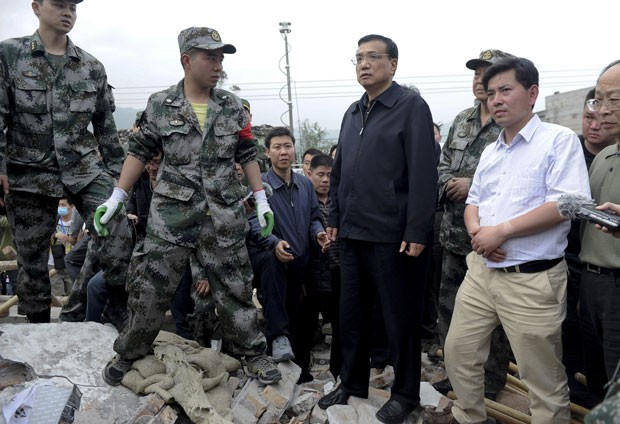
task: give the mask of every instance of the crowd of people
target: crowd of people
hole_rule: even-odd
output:
[[[347,402],[351,396],[367,398],[371,367],[394,366],[389,400],[375,413],[378,421],[401,424],[420,403],[421,354],[443,350],[448,379],[435,385],[441,391],[454,390],[453,421],[476,424],[487,421],[484,398],[494,399],[505,385],[509,362],[514,359],[529,390],[532,423],[569,423],[571,400],[592,408],[604,400],[607,381],[615,380],[620,356],[620,310],[615,306],[620,289],[620,230],[569,218],[558,207],[567,194],[596,203],[598,210],[620,214],[620,60],[606,66],[584,101],[582,136],[560,125],[543,122],[533,111],[539,94],[538,70],[531,61],[493,48],[464,63],[473,73],[472,90],[476,104],[456,115],[442,149],[440,129],[421,95],[394,81],[400,53],[394,40],[374,33],[360,38],[352,60],[363,95],[345,111],[337,145],[328,154],[312,148],[302,154],[302,173],[295,172],[296,138],[287,127],[274,127],[263,140],[269,169],[259,167],[249,103],[218,87],[224,56],[237,52],[213,28],[193,27],[182,30],[177,38],[183,77],[176,85],[151,95],[123,150],[113,121],[114,100],[103,64],[69,40],[79,0],[33,0],[32,7],[40,26],[33,35],[0,42],[0,185],[19,266],[15,287],[20,311],[32,323],[49,323],[52,288],[69,296],[60,320],[111,322],[119,331],[112,358],[102,372],[107,384],[119,385],[134,361],[147,355],[170,309],[179,335],[209,346],[219,339],[225,352],[242,359],[249,375],[264,384],[277,383],[282,377],[278,362],[295,361],[301,369],[299,383],[312,380],[310,354],[321,318],[332,325],[330,371],[340,384],[317,402],[322,409]],[[260,322],[252,297],[254,288],[263,307],[265,322]],[[577,371],[586,375],[587,389],[573,377]]]

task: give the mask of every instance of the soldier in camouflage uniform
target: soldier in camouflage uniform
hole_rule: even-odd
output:
[[[470,237],[465,226],[464,219],[465,202],[473,176],[483,150],[487,145],[496,141],[502,128],[492,120],[486,102],[487,96],[481,83],[484,72],[488,66],[502,58],[511,56],[499,50],[488,50],[482,52],[479,57],[466,62],[467,68],[475,71],[473,82],[473,92],[477,100],[477,105],[460,112],[454,120],[443,148],[438,169],[439,202],[445,207],[440,229],[440,241],[444,249],[439,297],[439,327],[442,344],[445,340],[452,316],[457,292],[467,270],[465,258],[471,251]],[[494,397],[505,385],[510,356],[510,345],[500,325],[493,333],[492,349],[486,366],[485,381],[485,390],[487,397]]]
[[[67,35],[76,21],[76,4],[82,0],[34,0],[31,5],[39,20],[39,29],[31,36],[6,40],[0,43],[0,183],[4,189],[8,215],[21,267],[18,278],[19,310],[26,314],[30,322],[50,322],[51,293],[47,264],[50,236],[54,233],[58,198],[69,197],[85,220],[92,219],[98,205],[110,195],[123,160],[123,151],[119,143],[113,118],[114,102],[103,65],[97,59],[73,44]],[[97,248],[105,266],[106,281],[115,296],[111,301],[120,313],[125,310],[124,288],[126,269],[131,253],[131,239],[125,216],[123,212],[114,218],[109,230],[113,236],[98,240]],[[92,134],[88,127],[92,123]]]
[[[257,311],[252,302],[252,271],[244,239],[250,227],[242,201],[246,191],[237,180],[235,162],[239,162],[243,168],[256,201],[257,212],[265,236],[270,232],[273,220],[256,161],[256,147],[251,138],[244,138],[239,135],[248,122],[239,97],[215,87],[221,74],[224,53],[233,54],[236,47],[222,42],[217,30],[193,27],[182,31],[179,36],[179,45],[185,77],[177,85],[151,95],[139,126],[141,130],[130,138],[129,149],[118,184],[110,198],[100,208],[106,213],[94,220],[97,231],[105,230],[106,221],[119,209],[150,158],[163,151],[163,157],[152,199],[144,244],[134,250],[128,274],[130,320],[128,325],[115,341],[114,348],[118,354],[104,369],[104,380],[112,385],[120,384],[132,361],[147,354],[162,325],[165,313],[191,256],[195,256],[206,273],[216,304],[223,332],[231,343],[233,354],[246,357],[248,373],[267,385],[281,379],[281,374],[271,359],[265,355],[266,341],[258,326]]]

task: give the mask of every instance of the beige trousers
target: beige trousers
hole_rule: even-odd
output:
[[[477,423],[486,421],[486,412],[484,404],[484,364],[489,353],[491,332],[498,324],[502,324],[517,362],[521,380],[529,387],[530,407],[533,424],[570,423],[569,394],[565,369],[562,363],[561,326],[566,313],[566,293],[567,267],[564,261],[546,271],[535,273],[507,273],[489,268],[484,263],[482,257],[473,252],[467,256],[468,270],[456,298],[455,306],[445,345],[445,361],[448,375],[458,399],[451,410],[459,423]]]

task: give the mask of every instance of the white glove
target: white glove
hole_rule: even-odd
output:
[[[111,196],[107,201],[96,209],[94,220],[94,226],[99,236],[105,237],[110,234],[105,226],[123,207],[125,201],[129,195],[124,190],[118,187],[115,187]]]
[[[270,235],[273,229],[274,223],[274,215],[267,200],[266,191],[261,189],[261,190],[254,192],[253,195],[256,202],[256,211],[259,222],[261,229],[261,236],[266,237]]]

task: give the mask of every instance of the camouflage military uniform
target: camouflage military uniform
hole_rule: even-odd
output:
[[[438,182],[440,203],[445,207],[440,229],[440,241],[444,249],[439,297],[439,326],[442,343],[446,337],[454,308],[456,295],[467,271],[465,256],[471,252],[470,237],[465,226],[464,219],[465,202],[452,202],[445,196],[446,184],[454,177],[473,178],[477,166],[482,152],[487,145],[496,141],[502,128],[493,121],[487,122],[484,126],[480,127],[480,105],[459,112],[453,123],[443,149],[438,167],[439,178]],[[485,383],[487,393],[497,393],[505,384],[510,355],[510,346],[502,329],[498,326],[493,333],[492,349],[486,366]]]
[[[76,46],[68,38],[65,56],[54,59],[46,53],[38,32],[31,36],[6,40],[0,43],[0,174],[9,175],[10,193],[6,196],[7,210],[21,267],[17,291],[20,301],[20,311],[29,315],[40,313],[49,308],[51,302],[47,263],[50,236],[54,232],[58,199],[65,194],[70,197],[83,218],[88,221],[92,220],[96,208],[108,198],[114,186],[114,177],[118,176],[123,158],[123,151],[119,143],[113,118],[114,102],[103,65],[93,57]],[[124,286],[127,265],[131,252],[131,242],[125,214],[116,217],[110,231],[113,236],[97,243],[108,285]],[[92,133],[87,127],[92,123]]]
[[[620,362],[613,377],[610,382],[610,386],[604,400],[590,411],[585,417],[585,424],[603,424],[616,423],[620,422],[620,379],[618,375],[618,370],[620,367]]]
[[[252,290],[252,272],[244,239],[249,227],[242,199],[247,191],[239,184],[235,170],[235,161],[244,165],[256,160],[256,148],[252,140],[239,139],[238,133],[248,123],[240,101],[236,96],[219,89],[212,89],[204,131],[200,127],[191,105],[183,95],[183,79],[178,85],[152,95],[140,123],[141,131],[130,138],[129,153],[143,162],[163,151],[163,158],[159,172],[157,185],[153,192],[144,245],[135,249],[130,266],[128,282],[130,323],[115,341],[114,348],[123,358],[134,359],[147,353],[161,326],[165,312],[192,254],[196,257],[205,271],[216,303],[223,334],[230,337],[234,354],[251,356],[265,353],[265,339],[258,327],[257,312],[251,300]]]

